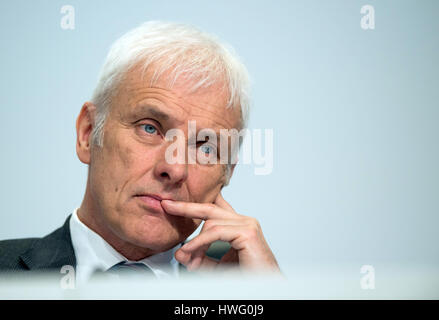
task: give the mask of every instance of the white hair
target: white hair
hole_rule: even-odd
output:
[[[241,127],[245,128],[247,124],[250,100],[249,93],[249,76],[246,68],[231,47],[221,42],[215,37],[189,25],[156,21],[150,21],[142,24],[119,38],[111,47],[100,73],[98,82],[91,99],[96,108],[95,125],[92,134],[93,143],[98,146],[103,146],[103,129],[109,110],[111,100],[124,76],[131,68],[140,64],[144,72],[150,66],[154,72],[150,83],[151,87],[157,82],[161,75],[167,72],[170,76],[170,88],[183,74],[190,87],[190,93],[200,88],[207,88],[215,84],[223,84],[229,95],[227,107],[241,107]]]

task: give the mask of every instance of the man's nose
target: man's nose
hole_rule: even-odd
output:
[[[178,163],[169,163],[164,157],[158,161],[154,169],[154,173],[157,179],[165,184],[172,185],[179,185],[186,181],[188,176],[188,165],[185,160]]]

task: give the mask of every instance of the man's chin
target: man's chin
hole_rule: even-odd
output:
[[[175,230],[167,230],[167,232],[164,230],[160,232],[157,232],[158,230],[154,232],[150,232],[136,233],[129,237],[128,241],[133,244],[139,247],[144,249],[148,249],[157,253],[166,251],[174,247],[184,241],[187,237],[182,236]]]
[[[167,219],[158,218],[147,214],[138,216],[134,220],[132,216],[123,223],[121,228],[118,233],[125,241],[141,249],[148,249],[154,252],[153,254],[166,251],[185,241],[187,237],[195,231],[198,225],[191,219],[182,219],[179,217],[175,217],[181,219],[173,219],[174,217]]]
[[[138,239],[134,244],[139,247],[146,250],[150,251],[150,255],[156,254],[167,251],[173,248],[181,243],[182,241],[175,240],[169,241],[156,241],[158,240],[152,241],[142,239]]]

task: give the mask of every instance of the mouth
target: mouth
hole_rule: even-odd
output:
[[[164,214],[165,212],[162,206],[161,205],[161,201],[166,199],[167,200],[174,200],[168,197],[163,197],[159,195],[153,194],[138,194],[140,195],[135,195],[135,198],[137,198],[141,201],[142,205],[143,205],[152,211],[157,212],[155,213],[160,213]]]

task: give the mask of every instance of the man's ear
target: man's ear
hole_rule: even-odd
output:
[[[77,135],[76,146],[76,150],[78,157],[80,161],[86,164],[90,164],[91,140],[92,138],[91,133],[94,127],[94,122],[95,118],[96,108],[91,102],[85,102],[81,109],[76,121],[76,131]]]

